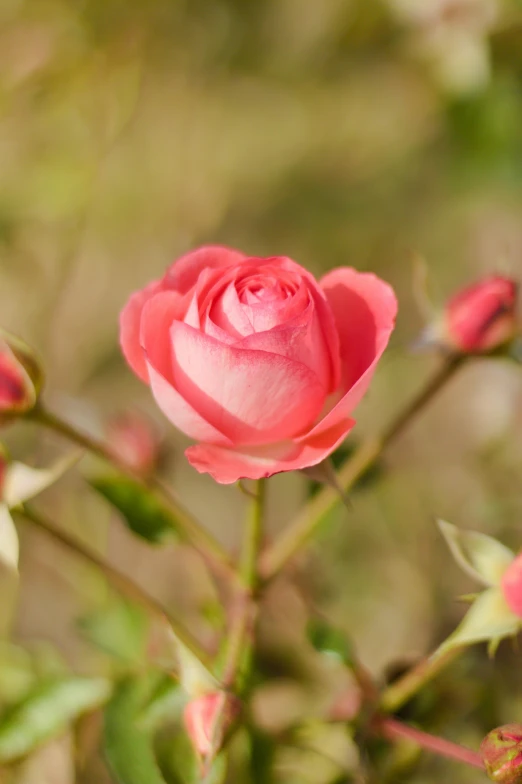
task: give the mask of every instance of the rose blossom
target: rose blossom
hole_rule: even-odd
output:
[[[516,327],[517,283],[510,278],[494,275],[486,278],[460,291],[449,300],[445,312],[445,329],[448,343],[461,352],[484,352],[497,348],[515,335]]]
[[[131,296],[120,317],[120,337],[123,353],[134,372],[149,385],[159,407],[176,427],[199,443],[185,451],[189,461],[198,471],[210,473],[219,483],[231,483],[241,478],[263,478],[278,472],[304,468],[319,463],[341,443],[355,424],[351,414],[365,393],[394,326],[397,304],[392,288],[374,275],[347,268],[334,269],[317,282],[309,272],[287,257],[253,258],[226,247],[206,246],[185,255],[169,268],[164,277]]]
[[[505,600],[512,612],[517,616],[522,618],[522,552],[513,560],[504,573],[501,580],[501,585]]]

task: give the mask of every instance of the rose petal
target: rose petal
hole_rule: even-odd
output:
[[[164,285],[183,294],[187,293],[197,282],[200,274],[205,268],[217,268],[237,265],[247,258],[243,253],[225,246],[208,245],[186,254],[173,263],[164,277]]]
[[[186,298],[174,291],[163,291],[152,298],[144,305],[141,317],[140,340],[142,355],[168,382],[172,381],[172,374],[170,328],[173,322],[183,317],[186,306]]]
[[[321,411],[325,395],[321,383],[310,369],[301,364],[275,354],[241,349],[226,345],[179,322],[174,322],[171,328],[173,377],[176,389],[204,418],[237,444],[261,444],[294,436],[308,428]]]
[[[159,281],[152,281],[146,288],[131,295],[120,315],[120,345],[125,358],[132,369],[144,382],[148,383],[146,363],[140,341],[141,319],[143,308],[151,298],[163,289],[163,284]]]
[[[172,384],[168,382],[154,366],[148,363],[148,371],[152,393],[159,407],[172,424],[192,439],[213,444],[231,445],[229,439],[204,419],[177,391]]]
[[[253,324],[249,319],[245,308],[239,300],[235,285],[235,281],[231,281],[226,287],[223,293],[212,304],[208,312],[208,317],[209,321],[221,330],[237,339],[241,339],[244,336],[252,334],[254,330]]]
[[[185,451],[186,458],[199,473],[208,473],[220,484],[230,484],[244,478],[255,479],[266,478],[276,473],[305,468],[319,463],[335,450],[346,437],[355,423],[352,419],[338,422],[333,428],[298,444],[290,442],[275,444],[264,449],[258,448],[247,453],[207,444],[201,444],[190,447]]]
[[[325,344],[323,332],[320,325],[314,303],[309,300],[308,305],[298,316],[285,324],[267,331],[254,334],[237,343],[235,347],[274,353],[304,364],[314,372],[322,384],[326,396],[331,386],[331,369],[329,349]]]
[[[351,414],[366,392],[373,376],[378,362],[387,345],[394,326],[397,309],[397,301],[392,288],[373,274],[357,272],[349,268],[341,268],[328,273],[320,282],[324,290],[335,319],[340,340],[340,350],[343,379],[343,386],[346,391],[343,397],[315,427],[304,438],[320,433]]]

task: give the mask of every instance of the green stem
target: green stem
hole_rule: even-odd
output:
[[[441,653],[436,651],[428,657],[424,659],[384,690],[380,700],[380,710],[386,713],[395,713],[421,689],[444,669],[450,663],[464,651],[466,647],[456,647]]]
[[[266,487],[265,480],[259,480],[256,484],[256,493],[249,505],[248,516],[245,527],[245,532],[241,556],[240,571],[244,588],[238,595],[234,606],[226,657],[222,680],[226,687],[239,691],[243,674],[241,665],[242,661],[248,661],[252,645],[253,630],[257,608],[255,597],[258,579],[257,568],[257,560],[263,532],[263,521]]]
[[[442,738],[426,733],[390,717],[385,717],[377,720],[375,725],[379,734],[392,741],[407,740],[432,753],[483,770],[484,766],[481,756],[477,753],[465,747]]]
[[[131,598],[152,614],[160,618],[170,626],[175,636],[210,673],[212,665],[210,658],[190,632],[157,600],[125,574],[109,564],[98,554],[70,535],[57,527],[40,513],[26,505],[23,509],[13,511],[18,512],[28,521],[50,536],[57,542],[90,563],[102,572],[109,582],[118,590]]]
[[[237,575],[225,550],[201,525],[187,509],[185,509],[177,497],[156,478],[144,478],[112,453],[110,446],[75,427],[44,407],[40,404],[29,416],[40,425],[53,431],[86,450],[97,457],[114,466],[121,472],[143,487],[156,494],[161,501],[167,505],[174,518],[173,525],[178,533],[197,550],[211,568],[237,583]]]
[[[363,443],[356,453],[343,464],[337,474],[339,484],[345,492],[349,491],[363,474],[374,465],[386,448],[454,375],[467,359],[465,355],[452,355],[447,358],[421,391],[409,402],[384,431],[381,436]],[[275,542],[261,556],[259,562],[259,574],[265,582],[274,578],[292,557],[313,537],[325,515],[334,508],[340,498],[337,491],[330,487],[325,487],[308,503]]]
[[[244,583],[251,594],[256,590],[258,577],[256,568],[258,555],[261,543],[263,531],[263,518],[265,502],[266,488],[266,484],[265,480],[258,480],[256,483],[256,493],[250,505],[246,527],[241,559],[241,575]]]

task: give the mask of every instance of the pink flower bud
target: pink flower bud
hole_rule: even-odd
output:
[[[516,330],[517,283],[511,279],[500,276],[490,276],[462,290],[452,297],[446,307],[443,320],[442,337],[443,342],[453,349],[465,353],[476,353],[487,352],[499,347],[514,337]]]
[[[107,437],[112,453],[119,462],[125,464],[141,475],[151,474],[156,468],[160,453],[160,441],[150,422],[144,417],[138,413],[129,411],[120,414],[111,419],[107,427]]]
[[[504,573],[501,580],[501,586],[506,602],[513,613],[522,619],[522,552],[513,560]]]
[[[187,733],[199,757],[203,760],[210,758],[218,751],[228,730],[239,712],[240,706],[237,698],[224,692],[212,692],[190,701],[186,706],[184,712],[184,721]]]
[[[0,419],[5,422],[12,415],[18,415],[30,410],[35,404],[37,397],[37,384],[40,380],[40,375],[34,360],[23,344],[15,339],[5,338],[0,337]]]
[[[522,784],[522,724],[511,723],[492,730],[483,740],[480,748],[482,756],[489,778],[499,784]]]

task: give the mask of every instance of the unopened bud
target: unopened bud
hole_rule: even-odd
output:
[[[456,293],[448,302],[439,319],[429,326],[419,342],[421,346],[428,344],[438,344],[452,351],[462,353],[486,353],[494,351],[513,340],[517,333],[517,298],[518,290],[517,283],[512,279],[500,276],[490,276]]]
[[[517,284],[514,280],[500,276],[491,276],[463,290],[450,299],[445,312],[445,329],[449,344],[459,351],[466,353],[478,353],[491,351],[504,344],[514,337],[517,328],[516,317],[517,293]]]
[[[512,612],[522,619],[522,552],[510,564],[502,576],[501,581],[501,588],[507,604]]]
[[[483,740],[480,748],[485,767],[490,779],[501,784],[522,784],[522,724],[512,723],[492,730]]]
[[[107,438],[111,451],[118,461],[132,468],[135,472],[146,476],[154,472],[160,456],[160,441],[151,423],[143,416],[135,412],[128,411],[120,414],[111,419],[107,426]]]
[[[186,706],[184,712],[184,722],[187,733],[200,759],[204,761],[212,758],[218,752],[229,729],[240,711],[240,704],[237,698],[225,692],[212,692],[190,701]]]
[[[0,331],[0,422],[6,422],[13,417],[25,413],[33,408],[36,402],[42,381],[42,374],[37,361],[31,349],[22,341],[7,333]]]

